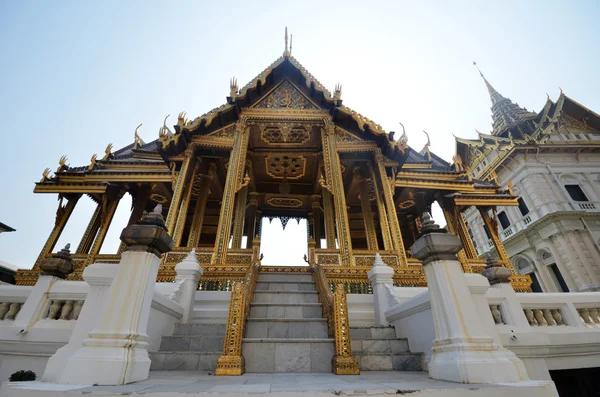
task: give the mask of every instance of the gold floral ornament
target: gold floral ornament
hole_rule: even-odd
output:
[[[51,172],[50,168],[46,168],[43,172],[42,174],[42,178],[39,183],[43,183],[47,180],[50,179],[49,176],[50,172]]]
[[[179,126],[184,127],[187,123],[186,112],[183,111],[179,113],[178,118],[178,122],[177,122]],[[165,122],[166,124],[166,120],[165,118]]]
[[[97,163],[97,154],[93,154],[93,155],[90,160],[91,163],[90,164],[88,167],[88,171],[92,171],[95,167]]]
[[[113,157],[112,148],[113,148],[113,144],[111,143],[109,143],[106,148],[104,157],[102,159],[103,161],[107,161],[109,159]]]
[[[465,170],[461,156],[459,154],[455,154],[452,159],[453,159],[454,165],[453,163],[456,172],[464,172]]]
[[[237,79],[234,77],[230,79],[230,93],[228,98],[227,99],[228,103],[232,103],[235,102],[239,92]]]
[[[67,159],[68,159],[66,155],[63,155],[59,160],[59,166],[57,169],[56,173],[58,173],[62,171],[70,169],[68,164],[66,164]]]

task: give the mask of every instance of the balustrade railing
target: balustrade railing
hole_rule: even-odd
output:
[[[260,242],[257,238],[253,241],[252,254],[253,263],[248,269],[244,280],[240,282],[234,282],[231,295],[222,357],[218,359],[215,371],[215,375],[242,375],[245,371],[245,362],[242,353],[242,342],[247,318],[249,317],[250,311],[250,305],[253,299],[255,289],[259,274],[261,257],[259,259]]]
[[[315,265],[311,267],[313,277],[322,307],[323,314],[328,320],[328,325],[329,335],[335,338],[335,349],[336,353],[332,360],[332,372],[338,375],[352,375],[359,374],[358,362],[352,354],[347,299],[344,284],[340,283],[336,284],[333,293],[330,287],[330,283],[322,266]]]
[[[52,299],[48,308],[48,310],[44,318],[50,320],[77,320],[81,311],[84,301],[82,300],[66,300]]]
[[[600,307],[595,307],[593,308],[577,308],[577,311],[585,326],[588,327],[600,327]]]
[[[579,202],[578,205],[580,209],[585,210],[596,210],[596,206],[595,203],[587,202]]]
[[[0,305],[0,321],[5,320],[14,320],[16,316],[22,307],[22,303],[18,302],[2,302]]]
[[[567,325],[564,320],[564,316],[559,308],[550,308],[538,309],[524,308],[523,310],[526,317],[528,321],[530,326],[556,326]]]

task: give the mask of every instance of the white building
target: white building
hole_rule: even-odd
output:
[[[534,281],[532,288],[537,292],[600,291],[600,116],[565,95],[562,91],[556,103],[549,98],[539,114],[527,111],[498,93],[484,77],[492,102],[493,129],[491,134],[479,134],[479,139],[456,139],[456,149],[474,178],[495,181],[520,196],[520,207],[498,207],[494,218],[498,223],[501,238],[515,268],[520,274],[530,274]],[[479,212],[473,208],[464,214],[479,255],[497,254]]]

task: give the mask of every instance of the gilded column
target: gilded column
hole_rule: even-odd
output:
[[[236,196],[236,200],[234,213],[233,226],[233,232],[232,249],[240,249],[242,242],[245,219],[246,211],[246,206],[248,195],[248,187],[244,186],[238,193]],[[248,236],[248,240],[252,240],[253,236]]]
[[[463,243],[463,247],[457,254],[462,267],[464,273],[472,273],[472,269],[468,261],[465,248],[467,244],[463,238],[462,234],[457,233],[457,229],[454,216],[450,210],[443,208],[443,211],[447,224],[448,231],[453,234],[460,238]]]
[[[505,267],[509,268],[514,276],[515,273],[514,269],[507,253],[498,235],[497,221],[490,219],[487,211],[483,208],[478,208],[481,216],[491,236],[494,245],[501,259],[504,263]]]
[[[331,193],[327,189],[323,188],[322,192],[323,204],[324,219],[326,238],[327,249],[336,249],[336,241],[335,218],[335,213]]]
[[[315,243],[316,248],[321,248],[322,229],[321,228],[323,216],[323,212],[322,208],[320,204],[320,195],[311,195],[311,205],[313,216],[313,236]]]
[[[93,242],[98,230],[100,226],[100,220],[101,206],[102,205],[98,204],[89,222],[77,248],[76,253],[79,254],[87,254]]]
[[[245,224],[244,228],[247,239],[246,248],[248,249],[252,248],[252,241],[256,235],[256,231],[257,213],[259,193],[255,192],[248,193],[249,197],[248,203],[246,211],[246,217]]]
[[[384,245],[384,250],[393,250],[394,247],[391,235],[390,230],[388,219],[385,208],[385,205],[380,193],[378,185],[376,176],[372,166],[370,164],[368,167],[370,171],[370,176],[373,182],[373,187],[377,205],[378,213],[382,234],[382,238]]]
[[[209,166],[208,174],[201,177],[198,199],[197,199],[193,217],[192,224],[188,238],[187,247],[197,247],[200,239],[208,197],[210,193],[210,182],[214,177],[216,170],[216,165],[212,162]]]
[[[255,237],[258,236],[260,240],[262,237],[262,211],[258,210],[256,212],[256,220],[255,224],[254,235]]]
[[[33,267],[33,270],[38,270],[41,263],[53,250],[64,228],[74,209],[77,202],[81,196],[80,194],[67,197],[67,204],[63,206],[63,200],[64,196],[59,195],[59,205],[56,213],[55,224]]]
[[[384,163],[384,158],[379,149],[378,149],[375,156],[375,160],[377,164],[377,168],[382,189],[389,222],[392,240],[394,249],[397,253],[399,258],[400,266],[407,267],[406,253],[404,247],[400,226],[395,206],[393,195],[393,188],[388,179]]]
[[[354,266],[354,261],[352,250],[349,223],[346,202],[339,156],[337,152],[335,132],[335,126],[331,119],[326,119],[322,135],[322,143],[326,176],[328,186],[333,196],[335,213],[336,217],[337,234],[340,252],[341,266]]]
[[[102,207],[100,221],[100,227],[86,259],[84,267],[93,263],[97,254],[99,253],[111,223],[120,200],[124,192],[120,192],[113,200],[105,194],[102,199]]]
[[[169,208],[169,211],[165,222],[169,235],[173,236],[174,231],[181,199],[182,197],[186,178],[190,164],[193,159],[193,148],[187,148],[184,154],[184,159],[182,163],[180,171],[177,177],[177,180],[173,189],[173,194]]]
[[[370,200],[370,191],[369,180],[362,175],[360,170],[357,166],[353,171],[359,183],[361,207],[362,207],[362,213],[367,241],[368,250],[379,250],[378,245],[376,232]]]
[[[243,118],[236,123],[233,148],[231,152],[229,162],[221,206],[217,233],[213,255],[211,259],[211,264],[225,264],[229,240],[231,233],[231,228],[235,198],[238,188],[242,186],[243,173],[248,143],[248,128]]]
[[[200,166],[200,162],[196,160],[196,163],[187,180],[184,184],[184,194],[181,200],[180,206],[178,212],[176,224],[172,237],[174,241],[176,247],[180,247],[183,233],[185,228],[189,204],[192,198],[192,194],[194,189],[194,185],[196,181],[195,178]]]

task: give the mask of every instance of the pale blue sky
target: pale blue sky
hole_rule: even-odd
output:
[[[229,77],[236,76],[242,86],[282,54],[284,25],[294,36],[293,55],[328,88],[341,81],[344,103],[391,130],[399,130],[398,121],[406,126],[410,145],[419,150],[425,142],[423,128],[431,134],[433,151],[448,160],[454,152],[452,133],[467,138],[490,130],[490,104],[487,92],[471,61],[475,60],[498,91],[531,110],[540,111],[548,93],[556,100],[560,85],[566,94],[593,110],[600,111],[600,26],[600,4],[596,1],[550,1],[338,2],[312,1],[294,2],[199,2],[157,1],[99,2],[61,1],[52,2],[4,1],[0,3],[0,51],[2,55],[0,89],[0,118],[3,122],[1,168],[3,193],[0,197],[0,221],[16,228],[17,232],[0,234],[0,258],[21,267],[31,267],[53,226],[57,195],[33,195],[32,189],[46,166],[55,171],[59,157],[66,153],[72,166],[88,164],[93,153],[102,154],[110,141],[117,149],[132,142],[134,128],[141,122],[140,136],[147,141],[155,139],[164,117],[184,111],[192,118],[222,104],[229,91]],[[92,207],[82,202],[78,215],[69,225],[61,242],[77,244]],[[113,230],[105,249],[116,250],[120,230]],[[115,222],[125,222],[127,210],[122,208]]]

